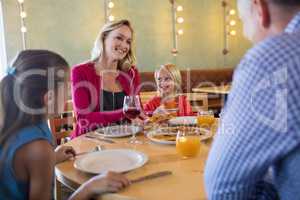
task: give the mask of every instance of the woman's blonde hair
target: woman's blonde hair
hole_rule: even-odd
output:
[[[91,61],[96,62],[100,57],[103,53],[105,48],[104,47],[104,42],[107,36],[110,32],[119,28],[123,26],[127,26],[131,31],[133,37],[134,32],[130,22],[129,21],[129,20],[124,19],[118,21],[106,23],[102,28],[97,37],[94,43],[94,46],[91,53]],[[132,43],[131,43],[129,51],[125,58],[118,62],[118,69],[122,71],[128,71],[133,64],[134,64],[136,59],[135,58],[132,48]]]
[[[162,70],[166,70],[168,72],[175,84],[175,87],[176,93],[180,93],[181,92],[181,88],[182,80],[180,70],[175,66],[177,65],[171,64],[164,64],[166,65],[161,65],[160,68],[155,71],[155,78],[157,81],[159,71]]]

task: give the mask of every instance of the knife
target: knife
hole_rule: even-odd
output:
[[[154,173],[144,176],[134,179],[133,179],[129,182],[134,183],[142,182],[143,181],[152,179],[161,177],[169,175],[173,174],[172,173],[171,171],[160,171],[162,172],[158,172]]]
[[[98,139],[96,140],[103,141],[109,143],[114,143],[116,142],[110,139],[100,137],[96,136],[89,135],[85,135],[85,137],[93,139]]]

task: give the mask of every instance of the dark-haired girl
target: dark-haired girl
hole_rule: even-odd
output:
[[[28,50],[20,52],[13,63],[13,67],[9,68],[8,74],[1,80],[0,87],[1,112],[0,131],[0,199],[50,199],[52,190],[53,173],[55,164],[61,162],[74,156],[75,152],[71,147],[63,146],[58,147],[54,152],[53,147],[53,139],[47,124],[47,117],[63,110],[63,103],[65,99],[66,82],[69,76],[69,70],[68,63],[59,54],[45,50]],[[119,174],[109,172],[107,176],[99,176],[95,177],[80,187],[73,195],[70,199],[87,199],[96,194],[100,194],[104,192],[114,192],[129,184],[128,180]]]

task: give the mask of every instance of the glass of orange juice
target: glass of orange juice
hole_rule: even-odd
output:
[[[191,157],[195,157],[198,153],[200,149],[200,136],[198,133],[181,130],[179,132],[178,130],[176,141],[176,149],[179,155],[182,156],[183,159],[186,159]]]
[[[198,126],[203,127],[212,128],[210,127],[214,124],[215,120],[213,111],[210,110],[206,111],[202,111],[202,110],[198,112],[197,118],[197,122]]]

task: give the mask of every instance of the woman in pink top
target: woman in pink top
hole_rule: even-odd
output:
[[[132,50],[132,44],[133,30],[128,20],[121,20],[116,22],[105,24],[97,37],[92,54],[91,61],[86,63],[77,65],[73,68],[71,77],[72,85],[72,94],[76,119],[77,120],[75,130],[72,135],[73,138],[99,127],[121,122],[125,117],[122,111],[124,95],[135,95],[139,93],[137,89],[140,82],[140,78],[138,70],[133,64],[135,60]]]

